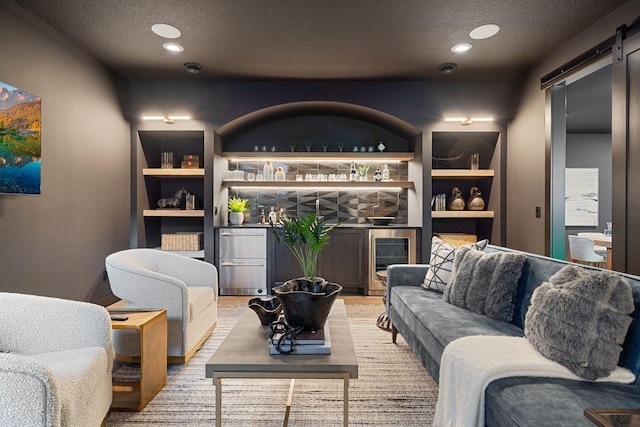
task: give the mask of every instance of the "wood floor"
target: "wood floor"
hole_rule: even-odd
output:
[[[384,304],[381,296],[346,295],[338,297],[338,298],[344,300],[345,304],[355,304],[378,305],[383,306]],[[218,304],[236,306],[245,305],[253,296],[219,296]]]

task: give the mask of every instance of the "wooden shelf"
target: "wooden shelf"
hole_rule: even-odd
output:
[[[468,219],[489,218],[494,218],[494,211],[432,211],[430,216],[434,219],[441,219],[446,218],[457,219],[470,218]]]
[[[382,182],[368,181],[357,181],[353,182],[347,181],[246,181],[238,181],[224,180],[222,186],[231,187],[248,187],[271,188],[356,188],[369,189],[382,188],[386,189],[391,188],[395,188],[412,189],[414,186],[413,182],[399,181]]]
[[[146,208],[143,212],[143,217],[204,217],[204,210],[192,210],[170,209],[152,209],[146,210]]]
[[[160,168],[147,168],[143,169],[143,176],[148,176],[162,178],[203,178],[205,174],[204,169],[202,168],[195,169],[181,168],[166,169]]]
[[[414,153],[410,152],[223,152],[222,156],[227,159],[250,160],[279,160],[284,161],[288,160],[293,161],[297,160],[304,161],[328,161],[332,160],[337,161],[344,160],[348,161],[355,160],[381,161],[409,161],[414,159]]]
[[[494,170],[481,170],[459,169],[432,169],[431,174],[433,179],[474,179],[492,177],[494,176]]]

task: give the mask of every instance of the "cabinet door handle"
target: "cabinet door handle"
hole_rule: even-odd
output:
[[[260,267],[264,266],[264,263],[251,264],[247,263],[238,264],[229,262],[225,262],[221,263],[222,266],[239,267],[256,266]]]
[[[261,237],[265,235],[263,234],[243,233],[236,233],[224,232],[220,234],[223,236],[229,236],[231,237],[242,236]]]

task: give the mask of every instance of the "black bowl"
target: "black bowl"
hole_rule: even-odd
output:
[[[380,226],[386,226],[390,224],[395,218],[396,217],[369,217],[367,218],[373,225]]]
[[[253,298],[248,301],[248,305],[258,316],[262,325],[267,326],[278,319],[283,308],[281,301],[277,297],[263,298],[257,297],[259,298]]]

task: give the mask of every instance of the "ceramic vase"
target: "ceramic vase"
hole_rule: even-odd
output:
[[[233,225],[240,225],[243,223],[244,219],[244,213],[242,212],[229,212],[229,222]]]
[[[288,280],[283,285],[272,288],[275,294],[282,303],[285,319],[288,325],[294,327],[302,327],[304,331],[317,331],[323,327],[333,304],[342,290],[342,286],[335,283],[330,283],[321,278],[316,278],[313,282],[303,278]]]
[[[278,319],[282,310],[282,306],[281,301],[276,297],[264,298],[256,297],[258,298],[253,298],[248,301],[248,307],[254,311],[259,318],[262,325],[267,326]]]

